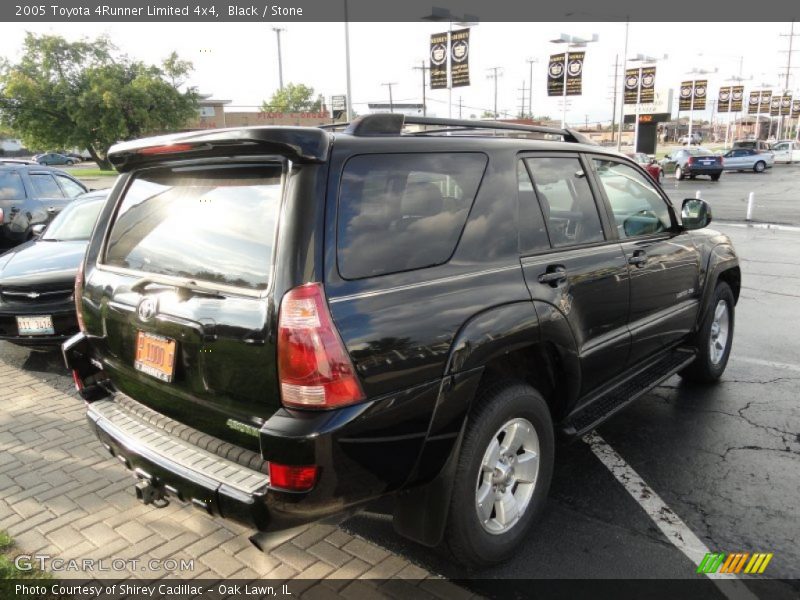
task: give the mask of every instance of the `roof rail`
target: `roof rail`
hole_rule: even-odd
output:
[[[377,113],[360,117],[351,122],[336,124],[336,127],[346,127],[343,132],[355,136],[367,136],[400,135],[406,125],[436,126],[442,128],[428,133],[438,133],[481,129],[514,131],[559,136],[566,142],[574,143],[595,144],[591,140],[578,132],[568,128],[563,129],[536,125],[528,125],[495,121],[470,120],[429,117],[406,116],[398,113]],[[420,131],[419,135],[424,135],[426,131]],[[326,129],[334,127],[325,126]]]

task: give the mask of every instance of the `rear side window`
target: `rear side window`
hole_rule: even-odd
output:
[[[476,194],[487,162],[486,155],[479,153],[426,153],[422,154],[388,154],[356,156],[348,161],[343,173],[338,206],[337,256],[339,272],[346,279],[356,279],[432,266],[446,262],[454,251]]]
[[[272,252],[279,213],[282,188],[281,166],[276,164],[149,169],[135,176],[119,206],[107,243],[105,264],[130,270],[192,279],[216,284],[262,290],[267,287],[272,271]]]
[[[63,198],[64,196],[60,188],[53,177],[49,174],[31,174],[30,177],[37,196],[45,198]]]
[[[24,199],[26,196],[21,177],[18,173],[9,171],[0,171],[0,200],[15,200]]]

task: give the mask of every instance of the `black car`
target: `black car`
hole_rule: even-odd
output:
[[[684,149],[676,150],[666,155],[660,164],[665,174],[672,174],[675,179],[681,180],[687,178],[694,179],[698,175],[708,176],[714,181],[718,181],[722,174],[724,162],[723,156],[702,147],[690,147]]]
[[[0,248],[13,246],[33,238],[32,228],[36,225],[49,223],[52,218],[74,198],[89,191],[85,185],[61,170],[39,165],[29,165],[8,161],[0,161]]]
[[[93,226],[108,192],[104,190],[85,194],[71,203],[46,227],[38,224],[34,229],[45,229],[39,236],[0,255],[0,340],[5,340],[18,345],[37,348],[55,348],[78,331],[73,293],[78,266],[83,258]]]
[[[730,353],[740,278],[737,256],[728,237],[707,228],[711,208],[701,199],[684,200],[682,216],[642,168],[626,157],[590,144],[570,129],[374,114],[354,121],[342,132],[310,128],[258,127],[191,133],[119,144],[108,155],[122,174],[98,220],[75,290],[81,331],[63,345],[65,359],[88,406],[88,420],[107,450],[137,475],[136,494],[147,504],[169,496],[265,532],[255,538],[351,508],[387,494],[395,495],[394,525],[398,533],[433,547],[445,541],[462,564],[484,565],[508,558],[542,511],[553,473],[555,433],[576,439],[675,372],[690,381],[713,382],[722,375]]]

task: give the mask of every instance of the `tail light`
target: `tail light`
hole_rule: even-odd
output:
[[[85,333],[86,329],[81,310],[81,300],[83,289],[85,270],[85,259],[80,262],[76,276],[75,281],[73,294],[75,305],[77,320],[80,331]]]
[[[294,466],[282,465],[270,462],[269,467],[270,486],[290,491],[308,491],[313,488],[316,482],[318,473],[318,467],[314,465],[304,466]]]
[[[359,402],[365,398],[348,353],[333,323],[321,284],[311,283],[290,290],[284,295],[280,308],[277,346],[278,360],[278,372],[283,404],[292,407],[328,409]]]
[[[78,392],[82,391],[84,387],[83,382],[78,371],[73,369],[72,372],[72,376],[75,387]]]
[[[695,160],[694,157],[689,157],[687,163],[689,165],[695,164],[694,163]]]
[[[4,222],[4,211],[1,207],[0,209],[0,224],[3,224]]]

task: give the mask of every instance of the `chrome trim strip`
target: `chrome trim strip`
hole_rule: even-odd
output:
[[[328,299],[328,303],[335,303],[373,297],[400,291],[404,291],[427,286],[458,281],[475,277],[508,271],[520,268],[519,264],[515,264],[504,267],[500,267],[456,275],[443,277],[431,280],[381,289],[362,292],[342,296],[334,297]]]

